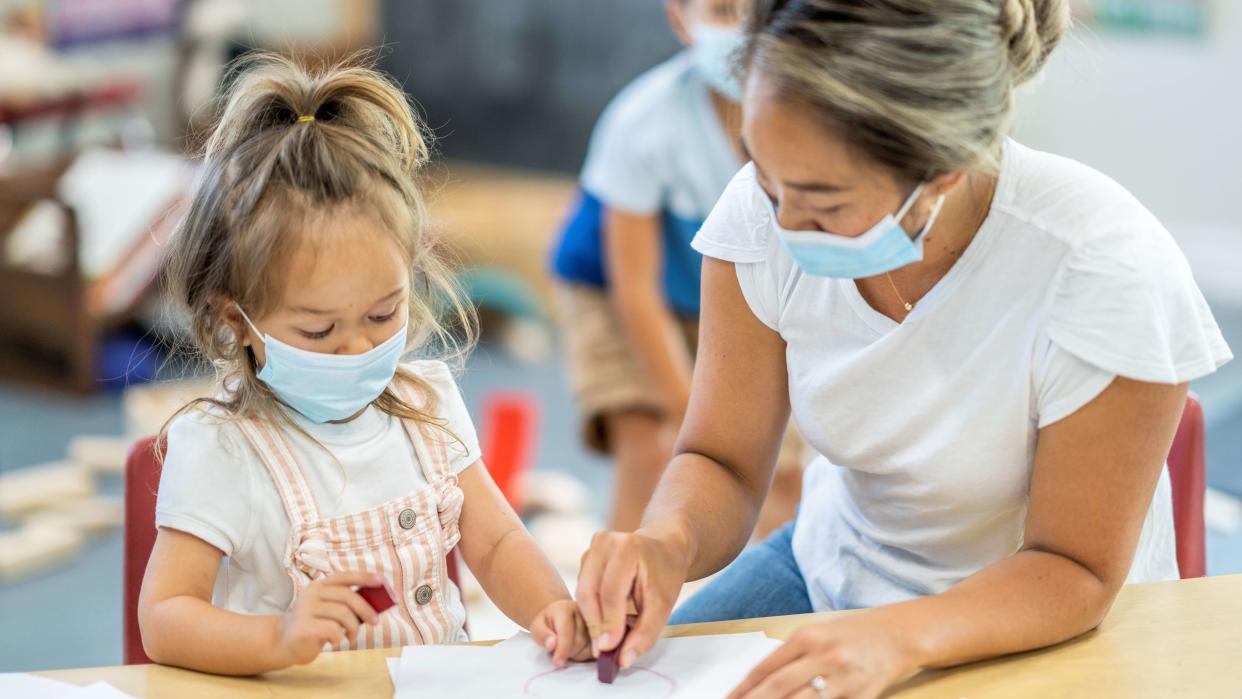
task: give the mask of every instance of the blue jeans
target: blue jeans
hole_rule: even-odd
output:
[[[710,583],[674,611],[670,619],[669,624],[680,624],[808,613],[813,611],[804,580],[794,558],[791,545],[794,523],[790,522],[775,532],[762,543],[745,551]]]

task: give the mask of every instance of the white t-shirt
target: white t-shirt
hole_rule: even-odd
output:
[[[189,533],[224,551],[212,603],[230,611],[249,614],[284,614],[292,600],[293,587],[284,565],[291,524],[269,472],[237,426],[215,412],[194,411],[177,418],[170,427],[156,510],[156,525]],[[293,420],[322,446],[315,445],[294,430],[287,431],[295,454],[324,518],[365,511],[398,497],[429,487],[402,422],[372,406],[355,419],[344,424],[317,424],[290,410]],[[457,474],[481,458],[476,432],[449,368],[441,362],[419,361],[405,366],[426,380],[437,394],[438,411],[461,444],[449,441],[450,469]]]
[[[642,75],[620,92],[603,113],[593,133],[581,177],[581,187],[608,206],[636,214],[652,214],[664,211],[682,219],[702,221],[741,164],[712,102],[708,88],[695,69],[688,51],[683,51]]]
[[[816,610],[871,607],[942,591],[987,565],[1014,554],[1021,545],[1038,430],[1070,415],[1096,397],[1117,376],[1166,384],[1186,382],[1209,374],[1232,357],[1177,245],[1159,222],[1119,185],[1086,166],[1009,141],[1005,144],[997,189],[989,216],[960,260],[900,324],[869,307],[853,282],[802,274],[774,232],[768,207],[750,164],[735,177],[694,243],[703,254],[735,263],[739,284],[753,315],[785,338],[791,408],[802,434],[819,455],[806,470],[803,499],[792,544]],[[1163,472],[1145,521],[1129,582],[1177,578],[1168,469]]]

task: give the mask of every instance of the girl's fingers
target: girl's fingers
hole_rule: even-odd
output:
[[[328,601],[344,604],[349,607],[360,620],[366,623],[373,624],[377,622],[378,615],[367,601],[356,592],[347,587],[334,586],[322,588],[321,593],[321,599]]]
[[[545,619],[546,614],[541,613],[532,623],[529,631],[534,641],[541,647],[550,652],[554,651],[557,643],[557,639],[556,635]]]
[[[383,578],[377,574],[359,571],[347,571],[332,574],[320,579],[317,583],[324,586],[363,587],[383,584]]]
[[[360,622],[357,616],[350,607],[343,603],[330,601],[323,601],[311,612],[317,618],[336,622],[345,633],[348,639],[352,642],[356,639],[358,630],[360,626]]]
[[[552,610],[548,616],[555,637],[560,641],[553,650],[553,665],[558,668],[564,667],[567,662],[577,649],[575,636],[576,626],[575,619],[577,615],[571,607],[562,606]]]

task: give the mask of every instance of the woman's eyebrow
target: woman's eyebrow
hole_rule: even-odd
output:
[[[818,182],[782,182],[785,186],[807,192],[818,193],[834,193],[844,191],[848,188],[828,183]],[[763,173],[759,165],[754,159],[747,146],[744,138],[741,138],[739,144],[745,159],[754,164],[755,169],[762,177]]]

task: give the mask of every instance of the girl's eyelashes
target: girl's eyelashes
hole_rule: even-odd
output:
[[[397,310],[395,307],[391,312],[381,316],[370,316],[370,320],[377,323],[383,323],[388,321],[392,319],[396,316]]]
[[[322,330],[316,331],[311,331],[299,329],[298,332],[308,339],[322,339],[332,332],[335,326],[335,323]]]

